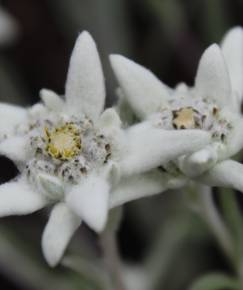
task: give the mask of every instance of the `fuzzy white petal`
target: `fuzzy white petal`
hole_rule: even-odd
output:
[[[190,177],[193,177],[201,175],[203,173],[214,166],[217,162],[218,160],[222,160],[224,155],[225,155],[226,148],[224,144],[218,142],[214,142],[216,143],[211,144],[200,150],[188,156],[183,156],[179,158],[178,165],[182,172],[186,175]]]
[[[22,215],[29,214],[38,210],[44,207],[48,203],[44,196],[34,191],[27,183],[23,178],[16,181],[11,181],[7,183],[0,185],[0,217],[8,216],[13,215]]]
[[[227,151],[225,155],[225,159],[226,158],[233,156],[239,152],[243,147],[243,133],[242,135],[243,129],[243,120],[240,116],[240,118],[235,118],[235,119],[231,121],[231,123],[233,127],[231,133],[228,138],[227,143]]]
[[[224,58],[220,49],[217,44],[213,44],[205,51],[201,58],[198,69],[196,77],[195,84],[196,90],[200,97],[210,97],[214,99],[219,106],[223,107],[227,106],[231,108],[233,104],[231,97],[231,86],[228,71],[225,62]]]
[[[44,190],[42,190],[43,194],[45,192],[46,197],[50,199],[51,200],[59,200],[63,198],[64,196],[64,187],[62,183],[59,178],[56,177],[48,174],[40,173],[39,175],[38,173],[37,179],[39,182],[40,187]]]
[[[14,136],[16,137],[11,137],[7,139],[0,143],[0,155],[3,155],[7,157],[17,163],[21,162],[25,162],[28,158],[29,152],[28,139],[25,137],[21,136]]]
[[[141,198],[146,197],[160,193],[166,190],[183,186],[185,184],[186,180],[178,177],[178,178],[173,177],[168,174],[159,172],[157,169],[152,171],[144,174],[134,175],[127,177],[122,178],[118,184],[112,191],[110,197],[110,208],[116,207],[128,202]]]
[[[222,49],[228,68],[232,86],[232,90],[236,93],[236,97],[238,97],[238,101],[242,101],[243,95],[243,31],[242,27],[235,27],[228,32],[224,38],[222,42]]]
[[[238,162],[231,160],[227,160],[220,163],[219,163],[214,167],[211,169],[206,173],[199,177],[198,176],[198,181],[199,181],[210,186],[212,186],[229,187],[240,191],[243,192],[243,165]]]
[[[4,135],[13,134],[16,126],[20,124],[25,123],[27,120],[27,110],[21,107],[2,103],[0,105],[0,137],[3,137]]]
[[[159,110],[160,106],[167,102],[169,96],[169,92],[167,88],[152,72],[140,65],[120,55],[111,55],[110,58],[113,70],[118,80],[120,86],[124,92],[124,94],[128,101],[130,105],[136,113],[138,117],[142,119]]]
[[[109,196],[110,186],[106,179],[98,176],[91,175],[84,180],[80,184],[73,187],[67,197],[67,202],[74,212],[82,218],[91,228],[97,232],[99,232],[103,230],[107,220],[108,208],[108,202]]]
[[[60,261],[63,255],[68,244],[74,233],[81,224],[81,218],[72,212],[65,203],[58,203],[53,209],[50,216],[42,237],[42,248],[44,256],[49,265],[53,267],[57,265]]]
[[[121,169],[122,175],[129,175],[142,173],[157,167],[177,158],[182,155],[192,153],[204,147],[209,143],[211,138],[209,133],[201,130],[163,130],[155,127],[148,122],[143,122],[128,129],[125,136],[126,142],[126,147],[123,159],[121,162]]]
[[[48,89],[41,89],[40,94],[40,96],[47,108],[51,109],[51,110],[59,112],[63,110],[64,105],[64,101],[54,92]]]
[[[77,40],[71,57],[66,84],[66,94],[65,92],[68,108],[73,112],[78,114],[83,113],[95,120],[96,120],[103,110],[105,98],[105,89],[104,78],[100,60],[95,43],[91,36],[88,32],[82,32],[79,36]]]
[[[121,127],[121,122],[120,118],[118,114],[114,108],[108,108],[110,109],[106,109],[101,115],[98,121],[98,122],[97,126],[102,129],[105,128],[114,128]]]

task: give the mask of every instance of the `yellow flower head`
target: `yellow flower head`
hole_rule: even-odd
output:
[[[81,141],[80,130],[72,123],[67,123],[63,126],[55,128],[51,131],[50,131],[46,126],[45,131],[46,151],[47,151],[48,155],[56,159],[63,160],[68,160],[74,157],[80,153],[81,149]]]

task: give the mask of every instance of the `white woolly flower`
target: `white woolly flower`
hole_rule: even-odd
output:
[[[142,178],[140,174],[158,166],[163,161],[170,161],[184,154],[188,154],[200,149],[210,141],[209,134],[201,130],[183,131],[179,133],[172,131],[163,131],[154,127],[149,128],[146,123],[123,130],[119,118],[114,109],[108,109],[103,112],[105,99],[105,92],[104,79],[98,54],[94,41],[87,32],[83,32],[78,38],[72,54],[68,73],[64,100],[50,90],[41,90],[41,97],[43,102],[27,109],[0,103],[0,154],[4,155],[13,160],[17,165],[21,174],[16,179],[0,186],[0,216],[29,214],[49,204],[54,205],[42,239],[43,252],[48,263],[53,266],[59,262],[71,237],[82,221],[86,222],[92,229],[98,232],[102,231],[106,223],[109,208],[116,206],[133,199],[137,196],[136,190],[131,194],[125,193],[134,189],[133,179]],[[119,182],[121,174],[124,178]]]
[[[168,182],[178,177],[184,178],[184,182],[188,179],[193,179],[214,186],[228,186],[243,191],[243,165],[235,161],[229,159],[243,148],[243,120],[240,112],[243,95],[243,30],[238,26],[227,33],[220,48],[217,44],[211,45],[204,53],[199,63],[194,87],[190,88],[183,84],[178,85],[173,91],[160,81],[148,70],[123,56],[111,55],[111,63],[124,97],[140,120],[146,120],[148,127],[157,128],[166,133],[171,132],[178,135],[182,132],[197,130],[202,130],[210,135],[210,142],[205,147],[195,151],[191,154],[184,154],[167,162],[161,162],[161,168],[165,172],[160,174],[161,178],[166,180],[160,186],[157,177],[150,181],[150,187],[146,187],[152,194],[168,188]],[[134,187],[139,187],[145,180],[139,179]],[[144,190],[138,193],[138,197],[146,194]],[[164,143],[168,142],[165,137]],[[162,145],[161,151],[165,150]]]
[[[0,216],[29,214],[49,204],[54,205],[42,239],[43,252],[49,264],[53,266],[58,263],[68,243],[74,232],[83,220],[95,231],[99,232],[105,227],[109,205],[109,193],[111,187],[118,177],[117,162],[120,156],[119,134],[121,133],[119,118],[111,108],[103,112],[105,99],[105,84],[100,61],[95,43],[88,33],[84,32],[78,38],[71,58],[66,85],[65,101],[50,90],[41,90],[41,97],[43,102],[26,109],[6,104],[0,104],[0,153],[10,158],[17,164],[21,175],[14,180],[0,186]]]

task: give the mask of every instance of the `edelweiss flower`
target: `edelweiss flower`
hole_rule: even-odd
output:
[[[17,179],[0,186],[0,216],[17,214],[18,215],[31,213],[49,204],[54,203],[54,207],[43,235],[42,243],[44,254],[50,265],[54,265],[58,263],[66,246],[74,232],[83,220],[94,230],[101,231],[105,224],[108,210],[109,190],[116,177],[115,163],[119,155],[119,149],[116,143],[116,136],[120,123],[119,119],[110,108],[102,114],[105,98],[105,88],[102,70],[95,44],[88,33],[84,32],[79,36],[72,55],[66,85],[65,102],[54,93],[48,90],[41,90],[41,96],[44,104],[38,104],[29,109],[25,109],[4,104],[0,104],[1,122],[0,130],[1,134],[0,152],[15,161],[21,173]]]
[[[103,112],[105,97],[105,90],[103,74],[99,58],[95,44],[88,33],[84,32],[78,38],[71,58],[66,85],[65,101],[50,90],[41,90],[41,97],[43,102],[26,109],[5,104],[0,104],[0,153],[12,159],[17,165],[21,174],[14,180],[0,186],[0,216],[19,215],[31,213],[49,204],[55,204],[42,238],[42,246],[45,257],[49,264],[53,266],[59,262],[70,239],[83,220],[95,231],[100,232],[105,226],[109,207],[118,205],[117,200],[127,201],[134,198],[131,196],[119,197],[122,192],[117,191],[113,196],[112,191],[119,180],[120,173],[127,176],[132,172],[139,173],[157,166],[162,155],[159,144],[164,136],[158,128],[147,133],[139,127],[122,131],[120,120],[114,109],[108,109]],[[169,140],[178,143],[166,158],[170,159],[193,151],[205,145],[205,133],[196,130],[192,135],[185,131],[181,132],[178,137],[173,132],[166,135]],[[154,155],[150,157],[150,149]],[[150,139],[146,139],[149,133]]]
[[[243,148],[243,122],[240,110],[243,94],[243,29],[238,27],[231,30],[223,40],[221,48],[215,44],[211,45],[204,53],[200,61],[195,81],[195,85],[192,89],[183,84],[178,85],[174,91],[161,82],[147,69],[120,55],[111,55],[112,66],[116,75],[124,97],[139,118],[147,121],[148,126],[160,129],[165,132],[172,132],[179,134],[186,131],[203,130],[209,134],[211,141],[205,147],[190,154],[185,154],[168,162],[161,162],[161,168],[165,173],[160,175],[166,180],[164,185],[162,181],[159,186],[158,176],[151,180],[149,186],[144,186],[152,194],[168,188],[168,183],[171,178],[182,177],[193,179],[214,186],[229,186],[243,191],[243,166],[239,163],[229,159]],[[144,180],[140,178],[137,184],[144,184]],[[146,192],[142,189],[138,196],[142,196]],[[168,142],[165,137],[164,143]]]

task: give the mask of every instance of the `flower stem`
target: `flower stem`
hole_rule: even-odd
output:
[[[116,238],[115,231],[111,231],[105,230],[102,234],[100,238],[101,245],[103,250],[104,257],[104,261],[108,271],[109,272],[112,284],[115,290],[125,290],[125,288],[122,277],[121,266],[118,248]]]
[[[218,244],[220,245],[222,249],[233,265],[235,264],[234,254],[233,241],[231,236],[214,203],[212,195],[210,188],[207,187],[203,185],[198,193],[200,208],[200,215],[205,221],[208,225],[217,240]]]
[[[125,286],[124,286],[122,274],[121,263],[117,243],[116,234],[120,224],[122,217],[122,207],[117,207],[110,211],[109,218],[106,228],[103,232],[100,237],[100,241],[102,249],[103,249],[104,261],[105,264],[111,279],[111,281],[114,290],[125,290]]]

